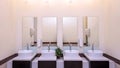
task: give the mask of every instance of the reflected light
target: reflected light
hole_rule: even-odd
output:
[[[73,3],[73,0],[67,0],[65,1],[69,4]]]
[[[48,0],[43,0],[45,4],[46,3],[50,3],[49,2]]]
[[[65,3],[69,6],[72,6],[73,2],[73,0],[64,0],[62,0],[67,2]]]
[[[73,5],[71,6],[78,4],[79,3],[86,4],[90,4],[95,0],[60,0],[66,3],[66,4],[70,6]],[[38,0],[24,0],[25,3],[29,4],[33,4],[41,2],[41,1],[47,5],[49,4],[53,4],[51,5],[55,4],[56,0],[40,0],[42,1]]]
[[[70,0],[69,1],[69,3],[72,3],[74,1]]]
[[[23,0],[26,2],[24,3],[32,4],[36,2],[36,0]]]
[[[80,0],[85,3],[89,3],[93,2],[93,0]]]

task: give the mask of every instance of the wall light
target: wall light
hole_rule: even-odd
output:
[[[72,6],[74,1],[72,0],[63,0],[66,4],[68,6]]]
[[[24,0],[25,3],[32,4],[36,2],[36,0]]]
[[[94,1],[92,0],[80,0],[80,1],[86,3],[90,3]]]
[[[42,0],[46,3],[49,3],[49,0]]]
[[[69,3],[72,3],[74,1],[70,0],[69,1]]]

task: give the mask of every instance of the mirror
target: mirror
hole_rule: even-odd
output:
[[[35,17],[23,17],[22,20],[22,42],[23,48],[28,45],[35,46],[37,46],[37,18]]]
[[[78,44],[77,46],[78,42],[78,29],[77,25],[78,25],[77,21],[77,17],[63,17],[63,46],[64,50],[68,49],[68,51],[71,46],[71,49],[78,49]]]
[[[43,17],[42,20],[42,43],[44,47],[47,48],[44,46],[49,46],[47,45],[53,46],[57,46],[57,18],[55,17]]]
[[[83,29],[84,31],[84,46],[89,46],[93,45],[97,47],[99,46],[99,22],[98,17],[95,17],[85,16],[83,21],[84,25]]]

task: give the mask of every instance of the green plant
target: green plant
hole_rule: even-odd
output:
[[[63,51],[59,48],[58,47],[55,51],[57,58],[63,57]]]

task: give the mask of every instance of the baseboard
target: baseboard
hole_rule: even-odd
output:
[[[16,53],[0,61],[0,65],[1,65],[7,62],[17,56],[19,55]]]
[[[103,56],[108,58],[116,63],[120,65],[120,60],[112,56],[105,53],[104,52]]]

